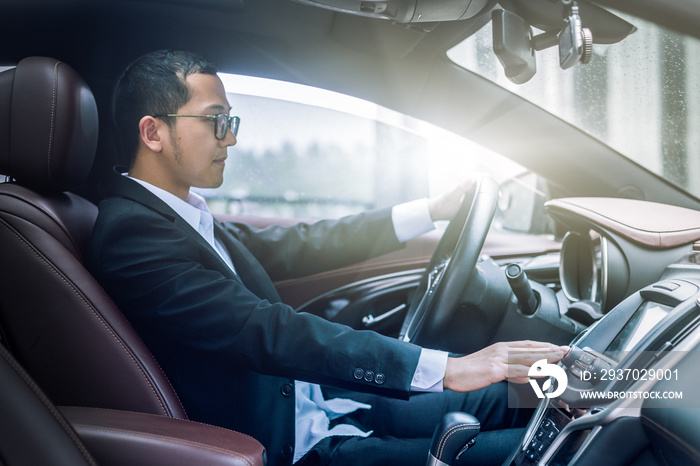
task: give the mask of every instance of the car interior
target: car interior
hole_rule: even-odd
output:
[[[113,90],[123,68],[141,54],[161,48],[199,51],[225,72],[303,84],[354,96],[421,119],[476,142],[520,164],[544,180],[547,202],[541,207],[553,224],[549,234],[513,235],[493,228],[512,186],[483,175],[447,229],[411,240],[401,251],[322,274],[276,282],[281,297],[298,310],[361,329],[464,355],[495,342],[528,338],[572,347],[549,379],[513,387],[531,402],[533,414],[521,441],[504,465],[687,465],[700,463],[700,422],[695,415],[700,397],[694,388],[700,369],[700,252],[700,200],[691,188],[678,185],[566,120],[447,58],[447,51],[492,23],[493,51],[507,80],[520,86],[546,73],[534,58],[544,48],[559,49],[561,69],[585,66],[600,46],[622,48],[629,37],[639,33],[636,18],[697,39],[700,11],[693,2],[565,0],[377,1],[333,0],[43,0],[33,3],[3,0],[0,6],[5,22],[0,34],[0,172],[0,250],[4,260],[0,280],[0,464],[267,464],[265,447],[249,435],[192,421],[154,357],[112,300],[84,267],[84,256],[103,192],[102,177],[122,162],[111,119]],[[427,464],[448,464],[478,437],[478,427],[451,437],[447,449],[440,443],[455,426],[478,426],[478,418],[455,412],[437,427]],[[216,217],[264,226],[296,220],[224,213]],[[689,76],[699,64],[687,64]]]

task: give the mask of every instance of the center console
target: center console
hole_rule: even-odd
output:
[[[527,429],[521,445],[505,464],[513,466],[547,465],[562,466],[576,463],[580,451],[584,450],[600,432],[603,427],[616,419],[638,415],[644,400],[643,392],[658,382],[678,380],[679,374],[674,369],[670,355],[687,347],[690,340],[700,340],[700,278],[688,276],[664,279],[645,288],[627,298],[573,341],[570,352],[558,365],[566,372],[566,381],[551,381],[545,385],[567,384],[563,392],[552,386],[549,392],[560,391],[560,395],[542,399]],[[627,447],[622,441],[618,447],[622,450]]]

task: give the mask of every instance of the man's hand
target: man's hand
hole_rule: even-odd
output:
[[[499,342],[469,355],[458,358],[448,358],[445,376],[443,382],[444,388],[460,392],[473,391],[503,380],[519,383],[525,383],[528,379],[528,371],[531,365],[539,360],[546,359],[549,363],[558,361],[565,356],[569,348],[541,342],[531,341],[517,341],[513,342]]]
[[[431,217],[433,221],[446,220],[450,220],[455,216],[459,209],[465,193],[471,189],[476,182],[474,178],[469,178],[450,190],[438,196],[429,199],[428,204]]]

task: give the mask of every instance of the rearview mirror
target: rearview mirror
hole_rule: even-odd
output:
[[[506,77],[514,83],[521,84],[530,80],[536,74],[536,65],[535,50],[532,43],[533,33],[531,26],[519,16],[507,10],[496,10],[492,12],[493,32],[493,50],[504,68]]]

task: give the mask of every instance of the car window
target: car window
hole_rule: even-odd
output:
[[[700,40],[665,29],[656,24],[615,12],[636,27],[636,31],[615,45],[594,44],[591,62],[564,70],[559,67],[558,49],[554,47],[537,52],[537,74],[528,82],[519,85],[508,81],[493,51],[491,21],[476,33],[448,51],[448,57],[457,64],[490,80],[532,102],[595,137],[615,150],[695,196],[700,197],[700,127],[698,107],[700,103]]]
[[[512,179],[518,184],[526,170],[513,162],[464,138],[424,122],[362,100],[319,89],[282,82],[220,73],[235,115],[242,117],[237,146],[229,149],[224,185],[215,190],[200,190],[215,213],[239,214],[309,219],[330,218],[437,194],[449,188],[471,173],[488,174],[501,183]],[[526,181],[523,186],[530,187],[533,183]]]

